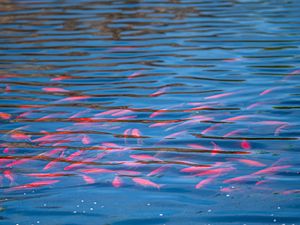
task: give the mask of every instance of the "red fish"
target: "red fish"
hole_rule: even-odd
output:
[[[14,131],[16,132],[12,132],[10,135],[10,137],[16,140],[30,140],[30,135],[28,135],[24,133],[19,131]]]
[[[62,88],[47,87],[43,88],[44,91],[49,92],[69,92],[69,91]]]
[[[53,178],[60,177],[68,175],[69,174],[63,173],[30,173],[25,175],[27,175],[27,176],[39,178]]]
[[[250,144],[247,140],[243,140],[241,143],[241,147],[244,149],[249,150],[247,149],[251,149],[251,145]]]
[[[74,158],[79,156],[85,152],[82,150],[78,150],[80,151],[77,151],[73,153],[66,158],[66,160],[70,161],[74,159]]]
[[[1,119],[5,119],[6,120],[11,118],[11,114],[3,112],[0,112],[0,117]]]
[[[117,176],[113,179],[112,184],[115,188],[118,188],[122,186],[122,181],[120,177],[118,176]]]
[[[30,183],[23,185],[13,187],[8,189],[8,191],[15,191],[19,190],[35,188],[49,185],[59,182],[59,180],[46,180],[44,181],[39,181]]]
[[[160,185],[153,182],[149,180],[141,178],[132,178],[132,179],[135,183],[145,187],[154,187],[159,189],[161,187]]]

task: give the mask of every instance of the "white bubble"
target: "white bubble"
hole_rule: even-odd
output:
[[[160,215],[159,213],[159,216],[163,216],[162,212]]]
[[[92,211],[95,209],[91,208],[89,209]]]
[[[208,212],[212,212],[211,208],[210,210],[209,208]]]

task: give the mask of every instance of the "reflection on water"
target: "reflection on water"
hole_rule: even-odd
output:
[[[199,1],[172,0],[160,1],[101,1],[82,0],[32,1],[20,1],[0,0],[0,111],[1,131],[0,142],[1,190],[0,221],[4,224],[53,224],[52,220],[58,220],[60,224],[102,224],[126,225],[149,224],[295,224],[300,223],[298,199],[300,191],[299,182],[299,107],[299,15],[300,4],[297,0],[281,1],[215,0]]]

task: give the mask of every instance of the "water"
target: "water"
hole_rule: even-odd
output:
[[[74,1],[60,0],[54,1],[0,0],[0,73],[1,189],[0,224],[109,224],[113,225],[162,224],[300,224],[299,207],[299,164],[299,116],[300,34],[299,17],[300,3],[296,0],[209,0],[203,1],[167,0],[163,1],[145,0],[103,1],[80,0]]]

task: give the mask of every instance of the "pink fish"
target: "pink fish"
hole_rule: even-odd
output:
[[[141,174],[141,172],[129,170],[119,170],[115,171],[118,175],[127,176],[136,176]]]
[[[117,176],[113,179],[112,184],[115,188],[118,188],[122,186],[122,181],[120,177],[118,176]]]
[[[222,137],[229,137],[234,136],[242,132],[248,130],[246,129],[239,129],[229,132]]]
[[[88,109],[78,112],[68,118],[71,119],[76,118],[81,116],[91,111],[91,109]]]
[[[100,168],[91,168],[87,169],[81,169],[80,172],[85,173],[113,173],[114,171],[112,170]]]
[[[202,105],[204,106],[200,106],[185,110],[184,111],[184,112],[188,112],[197,111],[210,109],[213,107],[206,105]]]
[[[160,122],[152,124],[148,127],[152,127],[150,128],[154,127],[157,127],[166,126],[171,124],[175,122],[171,121],[172,122],[169,121],[167,122]]]
[[[210,183],[215,180],[216,177],[214,176],[212,177],[210,177],[205,179],[201,181],[197,184],[196,184],[195,188],[198,189],[199,189]]]
[[[12,162],[6,165],[6,167],[10,167],[9,168],[13,167],[17,165],[23,164],[28,162],[32,159],[29,158],[25,158],[27,159],[21,159],[15,160]]]
[[[4,170],[3,173],[4,177],[8,179],[11,183],[13,183],[15,179],[14,180],[14,176],[13,173],[9,170]]]
[[[120,110],[119,111],[112,114],[110,115],[115,116],[120,116],[132,113],[134,111],[126,109],[123,110],[124,109]]]
[[[242,58],[230,58],[222,60],[224,62],[228,62],[229,63],[241,61],[244,59]]]
[[[95,181],[92,177],[85,175],[80,175],[87,184],[94,184],[95,182]]]
[[[88,135],[84,134],[83,133],[82,140],[81,139],[82,143],[86,145],[91,143],[91,140]]]
[[[136,155],[132,154],[134,155],[130,155],[131,158],[144,161],[146,160],[157,161],[163,161],[153,156],[144,154]]]
[[[153,97],[157,97],[161,95],[165,94],[168,88],[164,87],[165,88],[161,88],[157,91],[149,95],[149,96]]]
[[[262,167],[267,165],[264,164],[254,160],[244,159],[230,159],[236,161],[243,163],[247,165],[258,167]]]
[[[235,94],[234,92],[228,92],[230,93],[226,93],[214,95],[203,98],[205,99],[216,99],[229,96]]]
[[[259,121],[261,122],[256,122],[256,124],[269,125],[288,125],[288,123],[287,122],[279,121]]]
[[[278,172],[278,171],[284,169],[292,167],[290,165],[286,165],[284,166],[272,166],[262,170],[256,171],[258,172],[253,173],[253,175],[271,174]]]
[[[247,150],[250,149],[251,149],[251,145],[250,144],[247,140],[243,140],[240,145],[241,145],[242,148]]]
[[[281,193],[285,195],[300,193],[300,189],[295,189],[293,190],[288,190]]]
[[[50,79],[53,81],[59,81],[67,79],[71,79],[73,77],[70,76],[63,75]]]
[[[23,185],[17,186],[7,189],[9,191],[15,191],[19,190],[35,188],[49,185],[59,182],[59,180],[46,180],[44,181],[39,181],[30,183]]]
[[[131,135],[136,138],[140,138],[141,137],[141,133],[140,133],[139,129],[133,128],[135,129],[132,129]]]
[[[69,92],[69,91],[62,88],[47,87],[43,88],[44,91],[49,92]]]
[[[58,100],[58,102],[69,101],[77,101],[91,98],[93,96],[74,96],[72,97],[67,97],[60,100]]]
[[[186,131],[182,131],[174,133],[173,133],[164,137],[164,139],[172,139],[177,137],[181,135],[183,135],[187,133]]]
[[[127,139],[131,132],[131,129],[126,129],[123,134],[124,138],[125,145],[127,143]]]
[[[239,120],[247,119],[253,116],[249,115],[240,115],[242,116],[237,116],[225,119],[222,121],[231,122]]]
[[[223,150],[214,142],[210,142],[213,144],[213,148],[211,154],[212,155],[216,155],[216,154],[221,152]]]
[[[241,176],[229,179],[223,181],[223,183],[236,183],[243,182],[252,178],[253,178],[253,177],[249,175],[244,175],[246,176]]]
[[[207,170],[208,167],[211,167],[209,166],[192,166],[190,167],[184,168],[180,170],[181,172],[190,173],[197,173],[202,171]]]
[[[161,173],[170,167],[168,166],[162,166],[152,171],[145,176],[153,176]]]
[[[154,187],[159,189],[161,187],[160,185],[153,182],[149,180],[141,178],[132,178],[133,182],[135,182],[135,183],[145,187]]]
[[[265,95],[275,90],[276,89],[278,89],[278,87],[272,87],[274,88],[267,89],[263,91],[259,94],[260,96]]]
[[[142,71],[144,70],[140,70],[140,71],[135,72],[128,76],[128,80],[129,79],[135,78],[142,75]]]
[[[203,135],[204,135],[216,129],[222,125],[219,124],[215,124],[217,125],[213,125],[207,128],[200,133]]]
[[[62,153],[61,151],[60,157],[53,160],[48,163],[43,169],[43,170],[47,170],[51,168],[56,164],[57,164],[57,163],[61,157],[62,159],[64,155],[64,150]]]
[[[95,117],[100,116],[107,115],[111,115],[115,113],[117,113],[121,111],[120,109],[110,109],[112,110],[103,111],[105,112],[98,113],[94,115]]]
[[[208,149],[202,145],[196,144],[187,144],[187,146],[192,148],[195,149]]]
[[[66,158],[67,161],[70,161],[84,153],[84,151],[82,150],[78,150],[80,151],[77,151],[73,153]]]
[[[288,127],[288,125],[286,124],[284,124],[276,128],[275,132],[274,130],[274,135],[277,136],[278,136],[282,129],[286,127]]]
[[[234,167],[228,167],[224,168],[221,168],[211,169],[195,174],[195,176],[202,176],[215,175],[219,175],[230,172],[231,171],[235,169]]]
[[[246,107],[247,110],[251,109],[264,104],[265,103],[259,102],[255,103],[254,103]]]
[[[11,118],[11,114],[3,112],[0,112],[0,118],[3,119],[7,120]]]
[[[158,110],[152,113],[152,114],[148,117],[153,118],[166,112],[168,112],[168,110],[166,109],[162,109]]]

